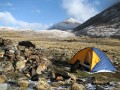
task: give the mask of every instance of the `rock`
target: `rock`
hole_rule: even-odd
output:
[[[31,78],[32,81],[38,81],[39,79],[39,75],[37,73],[35,76],[34,74]]]
[[[27,58],[30,60],[37,61],[35,62],[40,63],[40,59],[39,56],[35,55],[31,55]]]
[[[71,74],[69,74],[69,75],[71,79],[76,81],[77,79],[77,77],[75,75]]]
[[[36,48],[33,52],[34,55],[38,55],[42,53],[38,50]]]
[[[19,45],[17,46],[18,50],[23,51],[25,50],[25,46],[21,46]]]
[[[8,39],[3,39],[3,41],[2,42],[4,46],[7,45],[12,45],[13,44],[12,40]]]
[[[0,75],[0,84],[3,83],[5,83],[7,81],[7,77],[4,75]]]
[[[71,87],[71,90],[86,90],[84,86],[81,84],[73,83]]]
[[[120,82],[117,82],[117,86],[118,90],[120,89]]]
[[[9,50],[9,54],[14,54],[16,52],[13,50]]]
[[[10,50],[14,49],[14,46],[12,45],[5,45],[4,48],[6,50]]]
[[[56,81],[63,81],[63,77],[61,76],[57,76],[56,79]]]
[[[72,81],[70,77],[69,79],[65,80],[66,84],[70,84]],[[74,80],[74,82],[75,82],[75,81]]]
[[[100,81],[96,80],[92,83],[102,85],[106,84],[109,84],[109,81]]]
[[[42,74],[43,70],[44,72],[46,68],[47,70],[47,67],[43,64],[44,65],[40,64],[37,68],[36,72],[38,73],[36,74]]]
[[[55,82],[51,83],[51,86],[56,87],[62,86],[66,83],[63,81],[57,81],[59,82]]]
[[[0,90],[8,90],[8,84],[6,83],[2,83],[4,84],[0,84]]]
[[[36,85],[37,90],[51,90],[51,88],[49,84],[48,85],[47,81],[41,81],[43,80],[39,81],[38,81]]]
[[[35,44],[31,43],[33,42],[27,41],[22,41],[18,43],[18,45],[27,47],[28,48],[32,47],[35,48],[36,47]]]
[[[25,58],[22,56],[18,56],[16,57],[18,61],[22,61],[26,62]]]
[[[20,87],[27,88],[29,84],[30,83],[26,80],[21,80],[18,82]]]
[[[51,71],[49,72],[49,76],[52,82],[53,80],[54,82],[56,75],[55,77],[55,73]]]
[[[72,74],[69,73],[61,70],[55,67],[54,68],[56,73],[63,76],[63,77],[67,79],[70,78],[74,80],[76,80],[78,78]]]
[[[15,55],[21,56],[20,55],[20,51],[19,50],[15,50]]]
[[[27,76],[23,76],[19,78],[18,81],[27,80],[28,80],[28,77]]]
[[[8,62],[7,65],[6,64],[3,68],[3,71],[6,72],[13,70],[14,70],[14,68],[11,62]]]
[[[31,68],[30,71],[30,75],[32,76],[37,74],[35,68]]]
[[[31,56],[32,52],[30,49],[26,48],[25,47],[24,55],[28,57],[29,56]]]
[[[16,68],[20,70],[24,68],[25,66],[25,61],[21,60],[22,61],[18,61],[16,64]]]
[[[0,50],[0,58],[3,57],[4,53],[5,53],[4,50]]]

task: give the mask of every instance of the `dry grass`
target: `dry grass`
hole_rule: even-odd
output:
[[[15,31],[9,31],[11,32],[6,31],[2,31],[0,34],[1,37],[2,35],[2,37],[7,39],[11,39],[17,43],[19,41],[25,40],[29,40],[36,44],[37,47],[40,48],[46,49],[49,50],[50,54],[54,54],[59,56],[62,57],[63,57],[63,56],[67,58],[63,58],[67,60],[71,58],[72,58],[72,56],[80,50],[87,47],[94,47],[98,48],[106,53],[109,58],[113,61],[120,61],[120,41],[119,39],[105,38],[98,38],[82,37],[71,38],[61,39],[48,39],[42,38],[39,36],[36,37],[34,33],[32,32],[33,33],[31,37],[30,35],[32,34],[21,35],[24,33],[19,33]],[[59,54],[56,54],[57,53]]]
[[[67,61],[71,59],[75,53],[76,53],[80,50],[87,47],[94,47],[98,48],[103,51],[104,51],[107,56],[112,60],[110,61],[116,62],[120,62],[120,39],[104,38],[98,38],[82,37],[71,38],[59,39],[60,40],[56,39],[50,39],[42,38],[39,36],[37,36],[37,37],[33,35],[33,36],[26,35],[25,37],[24,35],[17,33],[19,32],[13,32],[15,33],[9,32],[10,33],[6,32],[4,32],[6,33],[1,32],[0,35],[1,36],[6,39],[10,39],[16,42],[16,43],[20,42],[18,41],[29,40],[36,44],[37,47],[43,49],[44,54],[51,56],[53,56],[53,59],[56,60],[57,60],[57,63],[55,64],[59,63],[58,61]],[[115,81],[120,80],[119,74],[118,74],[114,73],[116,74],[106,74],[104,75],[109,77],[109,79],[114,80],[115,78]],[[104,74],[97,74],[99,75],[95,74],[95,76],[93,73],[93,77],[94,75],[98,80],[102,78],[101,76]],[[83,72],[81,72],[77,74],[81,76],[86,76],[91,75]],[[120,66],[119,65],[118,70],[120,70]],[[105,80],[104,77],[103,79]],[[64,63],[66,62],[62,62]],[[41,88],[40,86],[39,88]]]

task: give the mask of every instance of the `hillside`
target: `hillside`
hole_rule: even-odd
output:
[[[62,22],[57,23],[53,25],[49,28],[49,30],[53,29],[64,30],[71,30],[75,28],[80,25],[80,22],[72,18],[70,18]]]
[[[68,31],[56,30],[58,29],[50,30],[37,30],[39,31],[27,30],[16,29],[10,28],[0,28],[0,37],[9,37],[9,36],[14,38],[15,37],[19,37],[17,38],[24,37],[28,37],[26,38],[31,37],[41,38],[48,39],[57,39],[70,38],[74,38],[75,36],[70,30]]]
[[[115,37],[119,38],[120,36],[120,3],[118,3],[109,8],[105,10],[99,14],[91,18],[82,24],[78,26],[78,27],[73,30],[75,30],[75,34],[80,36],[81,35],[86,35],[96,37]]]

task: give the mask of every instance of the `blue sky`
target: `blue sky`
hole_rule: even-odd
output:
[[[85,21],[91,17],[97,14],[110,6],[115,3],[119,2],[120,0],[0,0],[0,26],[17,27],[17,28],[30,29],[39,30],[48,28],[51,25],[58,22],[66,20],[66,19],[71,17],[76,19],[80,21],[81,23]]]

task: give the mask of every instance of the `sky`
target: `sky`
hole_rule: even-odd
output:
[[[12,27],[24,29],[41,30],[47,29],[49,27],[54,24],[65,20],[69,18],[74,18],[78,20],[82,23],[89,19],[91,17],[92,17],[97,14],[114,4],[118,2],[120,2],[120,0],[0,0],[0,26],[8,27]]]

